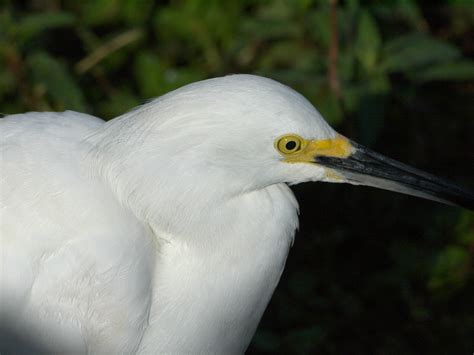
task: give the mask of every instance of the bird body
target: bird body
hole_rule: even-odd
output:
[[[227,189],[222,180],[210,181],[215,172],[192,173],[188,159],[193,159],[193,144],[178,130],[174,136],[170,131],[177,125],[188,123],[178,121],[163,129],[164,150],[178,140],[183,142],[182,155],[174,153],[175,159],[166,159],[171,153],[165,151],[156,158],[156,166],[144,165],[143,175],[139,177],[133,164],[142,162],[154,151],[140,153],[133,146],[144,142],[135,141],[128,128],[124,137],[117,133],[129,119],[138,125],[136,135],[142,138],[152,130],[133,117],[138,112],[133,112],[110,124],[91,116],[68,111],[63,113],[32,113],[9,116],[2,120],[2,280],[2,317],[9,327],[28,333],[41,348],[63,352],[120,353],[160,351],[194,353],[241,353],[247,347],[281,274],[297,224],[297,204],[289,188],[282,183],[256,189],[238,184],[241,172],[236,167],[235,178],[227,175],[226,180],[235,184],[235,190],[226,195],[220,192]],[[143,186],[144,191],[133,191],[126,195],[131,179],[150,179]],[[175,117],[153,112],[157,125],[169,123]],[[161,111],[160,102],[151,104],[153,111]],[[151,109],[145,105],[137,110]]]
[[[37,347],[48,351],[84,353],[88,350],[96,351],[129,352],[137,348],[149,313],[153,258],[149,230],[128,211],[118,205],[112,193],[93,177],[86,164],[87,146],[82,141],[86,134],[102,126],[104,122],[92,117],[71,112],[61,114],[49,113],[34,113],[10,116],[2,122],[2,183],[1,200],[2,208],[1,231],[2,260],[1,295],[2,328],[12,327],[14,332],[28,334]]]
[[[358,166],[344,165],[342,175],[324,165],[338,166],[340,160],[348,161],[360,150],[331,129],[309,102],[289,88],[271,80],[249,75],[237,75],[190,84],[108,122],[87,115],[69,111],[62,113],[31,113],[8,116],[0,121],[1,177],[0,211],[2,260],[0,287],[0,326],[18,334],[25,334],[41,349],[58,353],[243,353],[248,345],[281,275],[297,226],[297,202],[287,185],[307,181],[324,181],[360,183]],[[398,183],[384,188],[416,194]],[[435,194],[437,187],[423,193],[443,201],[450,197]],[[456,202],[462,198],[462,193],[455,190]],[[321,157],[321,165],[311,160]]]
[[[281,274],[297,222],[296,202],[286,184],[275,185],[227,200],[215,201],[213,209],[202,205],[201,223],[192,230],[180,231],[187,240],[182,240],[159,225],[150,226],[151,221],[141,220],[128,208],[120,204],[113,193],[91,168],[93,146],[86,142],[85,137],[103,126],[104,122],[92,117],[71,112],[59,113],[35,113],[11,116],[2,123],[9,134],[3,141],[3,166],[10,174],[3,175],[2,188],[2,246],[5,265],[2,269],[2,291],[8,290],[2,309],[7,320],[24,332],[26,328],[43,347],[70,353],[86,352],[99,353],[107,352],[128,353],[138,350],[147,353],[160,349],[165,352],[242,352],[248,344]],[[200,200],[207,203],[203,195]]]

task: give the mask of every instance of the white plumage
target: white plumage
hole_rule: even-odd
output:
[[[249,75],[237,75],[190,84],[106,123],[96,117],[69,111],[62,113],[31,113],[8,116],[0,121],[1,143],[1,326],[10,332],[25,335],[39,349],[61,353],[242,353],[248,345],[264,310],[279,280],[297,225],[297,203],[287,184],[311,180],[365,182],[335,173],[335,169],[307,162],[287,163],[275,146],[275,140],[286,134],[295,134],[311,142],[335,140],[338,136],[304,98],[289,88],[271,80]]]

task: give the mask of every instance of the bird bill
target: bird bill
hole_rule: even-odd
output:
[[[352,147],[351,153],[345,157],[328,156],[323,154],[319,154],[315,156],[313,162],[330,169],[334,170],[337,174],[342,176],[346,182],[357,185],[365,185],[411,195],[444,203],[454,205],[458,205],[474,211],[474,193],[458,186],[450,182],[397,161],[377,153],[363,146],[349,140]]]

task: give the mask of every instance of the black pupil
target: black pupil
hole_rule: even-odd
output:
[[[287,150],[291,151],[292,150],[296,148],[297,144],[295,141],[288,141],[285,146]]]

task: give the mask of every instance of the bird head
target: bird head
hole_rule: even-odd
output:
[[[196,182],[190,185],[212,184],[220,195],[227,191],[233,194],[264,188],[269,185],[281,183],[295,184],[307,181],[320,181],[372,186],[451,204],[459,205],[472,209],[474,205],[474,194],[451,183],[376,153],[339,134],[330,127],[314,107],[302,96],[292,89],[273,80],[251,75],[234,75],[202,81],[188,85],[152,101],[109,123],[109,135],[126,143],[132,161],[146,161],[154,162],[141,167],[155,170],[154,177],[169,173],[168,180],[188,178]],[[133,128],[127,137],[121,137],[123,125]],[[125,154],[119,159],[126,160]]]

